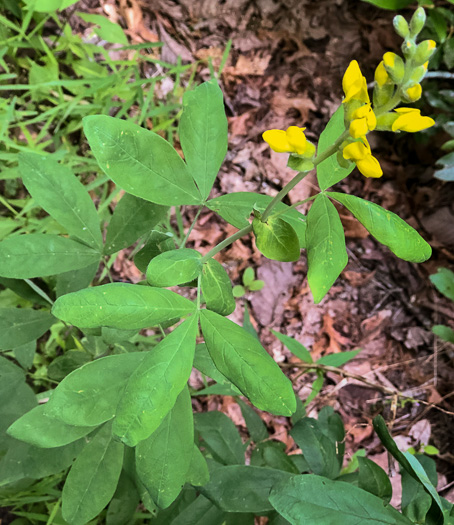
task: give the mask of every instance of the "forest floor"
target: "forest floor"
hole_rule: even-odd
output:
[[[309,416],[328,403],[343,416],[348,433],[346,440],[348,454],[364,447],[370,458],[387,468],[387,458],[372,430],[371,419],[380,412],[393,424],[393,434],[401,449],[430,443],[439,449],[438,463],[444,496],[454,502],[454,443],[453,346],[435,339],[430,328],[436,324],[454,325],[454,310],[451,303],[434,289],[428,277],[440,267],[452,267],[454,260],[454,185],[433,179],[434,164],[445,137],[441,134],[397,135],[386,132],[369,136],[372,148],[385,173],[381,179],[366,179],[356,171],[338,186],[342,191],[364,197],[398,214],[421,233],[435,250],[430,260],[417,266],[400,260],[378,242],[344,209],[340,213],[346,232],[349,264],[323,301],[315,306],[307,284],[305,255],[297,264],[268,261],[257,251],[250,238],[242,239],[219,256],[235,284],[240,284],[243,270],[250,265],[266,284],[262,291],[249,293],[230,318],[241,323],[245,300],[249,306],[252,320],[265,347],[278,363],[298,364],[270,332],[271,328],[296,338],[310,350],[314,357],[347,350],[362,349],[356,358],[343,367],[348,376],[359,375],[371,384],[328,372],[323,390],[308,407]],[[132,43],[161,40],[165,45],[157,51],[160,59],[175,63],[179,55],[185,64],[199,60],[196,81],[209,79],[208,58],[217,70],[227,42],[233,41],[229,57],[220,77],[229,123],[229,150],[212,196],[247,190],[274,195],[295,173],[286,168],[286,156],[272,152],[260,137],[263,131],[271,128],[286,129],[289,125],[305,126],[308,139],[316,142],[327,121],[341,102],[343,74],[351,60],[356,59],[369,81],[373,81],[373,72],[385,51],[399,52],[401,41],[392,28],[393,13],[356,0],[148,0],[92,0],[79,3],[78,9],[107,15],[114,21],[121,21]],[[204,253],[235,230],[207,209],[190,237],[188,245]],[[218,409],[227,413],[240,426],[245,425],[237,404],[229,397],[200,397],[195,403],[200,410]],[[294,448],[286,419],[262,414],[274,437]],[[315,374],[301,373],[297,367],[286,369],[303,401],[309,393]],[[304,199],[315,193],[315,175],[311,174],[290,193],[288,204]],[[114,266],[118,278],[130,277],[131,268],[121,256]],[[189,225],[194,211],[189,208],[183,216]],[[400,490],[395,477],[394,491]],[[171,83],[161,89],[173,89]]]

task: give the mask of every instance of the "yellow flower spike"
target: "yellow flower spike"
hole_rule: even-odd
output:
[[[422,89],[421,84],[415,84],[415,85],[405,90],[404,94],[405,94],[406,99],[410,102],[414,102],[420,99],[422,94]]]
[[[307,141],[303,131],[307,128],[300,128],[296,126],[290,126],[286,131],[274,129],[265,131],[262,135],[263,138],[268,144],[273,151],[280,153],[290,153],[305,154],[307,147]]]
[[[362,74],[357,61],[353,60],[348,67],[343,77],[342,85],[345,96],[343,103],[346,103],[352,100],[358,100],[364,103],[369,103],[370,101],[367,89],[367,82],[365,78]]]
[[[387,72],[383,61],[381,61],[377,67],[375,73],[375,81],[379,87],[382,87],[391,80]]]
[[[435,121],[431,118],[426,116],[421,116],[420,110],[413,108],[398,108],[393,110],[399,115],[392,125],[392,131],[397,132],[395,131],[417,132],[428,128],[434,125]]]
[[[377,159],[372,156],[370,146],[365,137],[364,137],[361,142],[354,142],[347,145],[343,150],[343,157],[354,162],[361,173],[365,176],[371,178],[378,178],[382,176],[383,172]]]
[[[377,122],[376,117],[372,109],[370,104],[365,104],[352,113],[352,121],[350,122],[349,131],[350,135],[354,138],[359,138],[366,135],[370,131],[374,130]]]

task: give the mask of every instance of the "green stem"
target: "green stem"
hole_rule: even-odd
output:
[[[196,306],[198,312],[200,310],[201,302],[201,274],[199,274],[197,281],[197,299]]]
[[[250,224],[235,233],[231,236],[225,239],[208,252],[201,260],[202,263],[204,263],[225,248],[237,240],[246,235],[252,231],[252,225]]]
[[[273,218],[275,218],[281,215],[286,213],[291,209],[293,209],[301,205],[311,201],[315,199],[319,194],[318,192],[317,194],[306,199],[297,202],[291,205],[274,214],[273,213]]]
[[[187,233],[180,245],[180,248],[184,248],[187,241],[198,219],[203,208],[203,205],[201,205],[198,209],[198,210],[192,223],[189,228]]]
[[[184,234],[184,228],[180,206],[175,206],[175,213],[178,229],[178,236],[180,240]]]

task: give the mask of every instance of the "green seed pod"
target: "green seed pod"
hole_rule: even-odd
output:
[[[410,23],[410,35],[413,37],[417,36],[421,31],[424,26],[426,21],[426,17],[425,10],[420,6],[415,12],[412,17]]]
[[[416,49],[413,59],[415,65],[418,66],[425,64],[430,58],[434,53],[436,49],[436,45],[435,41],[431,40],[425,40],[419,44]]]
[[[396,54],[391,52],[384,53],[383,60],[384,66],[387,72],[392,80],[395,84],[399,84],[403,80],[405,73],[405,65],[401,57]]]
[[[403,38],[406,38],[409,34],[409,28],[408,24],[402,15],[398,15],[394,17],[393,22],[394,28],[397,34]]]

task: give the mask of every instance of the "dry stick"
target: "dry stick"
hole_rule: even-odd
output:
[[[448,415],[454,416],[454,412],[451,412],[433,403],[407,396],[398,391],[370,381],[359,375],[351,373],[336,367],[332,366],[314,363],[300,363],[298,364],[280,364],[281,367],[286,368],[299,368],[305,370],[319,370],[325,372],[332,372],[341,376],[357,380],[364,384],[391,396],[409,400],[425,405],[428,409],[433,408],[438,410]],[[444,397],[449,397],[450,395],[454,395],[454,391],[453,393]]]

